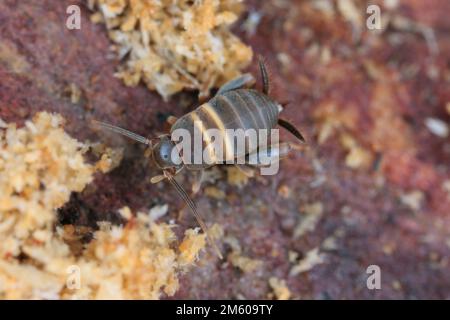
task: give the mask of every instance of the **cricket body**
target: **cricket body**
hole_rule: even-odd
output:
[[[216,96],[193,111],[183,116],[174,123],[171,128],[171,135],[173,141],[175,131],[182,129],[187,130],[188,136],[195,137],[195,130],[202,135],[204,141],[201,148],[197,150],[206,150],[216,137],[212,137],[209,131],[216,129],[220,134],[220,144],[222,151],[220,156],[214,155],[210,162],[204,161],[200,163],[195,163],[193,147],[189,156],[183,156],[183,162],[188,170],[202,170],[212,165],[227,163],[232,163],[236,164],[236,159],[244,157],[254,152],[261,146],[257,140],[250,144],[248,136],[244,148],[240,148],[235,144],[234,137],[226,134],[227,130],[234,133],[239,132],[244,133],[251,129],[255,133],[263,129],[267,133],[276,126],[280,106],[264,94],[252,89],[237,89],[219,92]]]
[[[182,154],[178,157],[179,151],[176,144],[171,137],[177,129],[184,129],[193,136],[195,129],[204,134],[210,129],[216,129],[222,132],[228,129],[258,130],[265,129],[270,131],[278,124],[289,131],[300,141],[305,142],[302,134],[289,122],[279,118],[279,114],[282,110],[282,106],[270,97],[270,87],[268,75],[265,65],[260,57],[259,64],[263,85],[262,92],[247,87],[255,82],[252,75],[245,74],[224,84],[218,91],[214,97],[194,110],[177,119],[169,116],[168,121],[171,125],[170,133],[151,140],[121,128],[101,122],[95,121],[100,126],[120,134],[149,146],[154,163],[162,170],[163,174],[152,178],[151,183],[157,183],[166,179],[173,185],[182,199],[187,203],[207,237],[217,252],[218,256],[222,258],[219,250],[208,234],[206,225],[197,211],[195,204],[186,192],[174,178],[183,169],[202,172],[206,168],[212,165],[243,157],[247,160],[257,158],[262,153],[271,153],[277,155],[277,159],[285,157],[291,151],[291,144],[286,142],[276,144],[260,149],[258,145],[246,150],[245,154],[238,154],[235,147],[229,148],[231,143],[225,134],[223,135],[225,154],[223,159],[217,159],[217,163],[188,163]],[[247,175],[251,175],[248,163],[243,165],[234,164]],[[199,183],[194,188],[197,192],[200,187],[201,178]],[[256,162],[253,166],[261,165]]]

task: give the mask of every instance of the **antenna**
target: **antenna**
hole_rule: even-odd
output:
[[[95,120],[92,120],[92,123],[104,129],[120,134],[138,142],[151,146],[152,145],[150,140],[142,136],[122,128],[103,122]]]
[[[211,238],[209,235],[206,224],[198,212],[195,204],[193,201],[182,187],[166,170],[165,174],[168,179],[174,187],[178,193],[181,198],[187,203],[204,233],[216,252],[220,259],[224,259],[220,251],[215,243]]]

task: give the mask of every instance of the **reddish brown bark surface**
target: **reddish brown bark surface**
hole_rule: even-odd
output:
[[[266,57],[275,89],[273,95],[281,101],[291,101],[284,115],[300,127],[308,142],[308,147],[283,161],[279,175],[254,179],[241,189],[227,184],[224,178],[215,185],[227,193],[227,197],[220,201],[200,194],[195,197],[198,207],[210,225],[214,222],[223,226],[226,235],[238,238],[244,255],[264,262],[256,272],[244,273],[226,261],[218,261],[211,250],[200,259],[199,266],[184,276],[176,298],[265,298],[271,291],[267,280],[274,276],[285,280],[294,298],[450,298],[449,260],[450,256],[450,196],[443,186],[450,178],[450,141],[431,134],[423,122],[427,117],[438,118],[449,124],[450,117],[446,108],[450,102],[450,3],[446,0],[400,1],[399,8],[389,11],[393,18],[402,17],[432,29],[437,43],[428,41],[421,30],[392,23],[382,34],[375,34],[364,27],[347,22],[334,5],[334,16],[315,9],[309,1],[249,1],[248,12],[259,12],[263,18],[253,34],[244,30],[243,22],[248,14],[235,26],[236,33],[258,53]],[[130,89],[113,76],[120,62],[113,59],[108,49],[110,42],[103,26],[90,23],[88,11],[82,1],[36,1],[2,0],[0,4],[0,116],[4,121],[21,123],[40,110],[57,111],[67,118],[67,131],[80,140],[103,140],[115,146],[126,146],[126,156],[119,168],[106,175],[99,175],[89,189],[75,196],[61,212],[61,222],[93,226],[98,221],[107,220],[119,223],[117,209],[127,205],[134,210],[145,210],[156,204],[169,202],[169,213],[164,220],[177,219],[180,209],[184,214],[178,221],[178,233],[196,223],[170,186],[164,183],[152,186],[147,180],[157,172],[142,158],[143,148],[115,136],[96,133],[88,123],[93,118],[117,124],[150,138],[168,129],[163,120],[169,114],[180,116],[198,105],[194,93],[185,93],[175,96],[167,103],[143,86]],[[295,276],[288,276],[293,265],[288,258],[289,251],[297,252],[300,260],[309,250],[320,247],[325,261],[310,270]],[[323,215],[313,230],[298,238],[293,239],[293,231],[302,218],[305,206],[315,202],[323,203]],[[369,154],[370,164],[351,169],[346,164],[347,150],[340,141],[345,133]],[[82,30],[69,31],[65,27],[66,7],[74,2],[82,6]],[[366,268],[374,263],[382,270],[382,290],[371,291],[366,288]],[[413,191],[421,191],[424,197],[416,210],[400,199]],[[335,121],[332,133],[320,144],[318,138],[329,121]],[[72,84],[81,90],[81,98],[73,104],[68,88]],[[323,242],[333,236],[336,245],[334,249],[324,248]],[[194,179],[185,173],[181,180],[187,187]],[[366,6],[362,1],[354,1],[364,14]],[[256,74],[257,68],[254,64],[249,70]],[[226,244],[221,246],[225,253],[229,249]]]

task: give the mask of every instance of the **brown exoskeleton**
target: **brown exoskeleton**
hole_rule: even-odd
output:
[[[269,97],[269,78],[264,64],[260,58],[259,64],[263,85],[263,92],[244,88],[255,81],[251,74],[245,74],[224,84],[218,91],[214,97],[194,110],[178,119],[170,116],[168,120],[171,125],[170,134],[166,134],[156,138],[156,144],[151,140],[121,128],[108,124],[95,121],[100,126],[120,134],[149,146],[154,163],[162,170],[163,174],[152,178],[151,182],[156,183],[166,179],[174,186],[180,196],[189,206],[208,239],[214,247],[220,257],[220,252],[208,234],[206,225],[197,211],[195,204],[186,192],[173,177],[184,168],[191,171],[204,169],[211,166],[211,164],[189,164],[173,160],[173,151],[176,145],[171,136],[174,131],[181,128],[193,133],[195,127],[202,132],[210,128],[222,130],[229,129],[272,129],[278,124],[286,129],[304,143],[304,139],[300,132],[291,124],[287,121],[279,118],[279,114],[282,109],[281,105]],[[287,143],[281,143],[262,150],[258,146],[244,155],[239,155],[228,151],[225,160],[234,159],[244,156],[248,159],[257,156],[261,152],[276,153],[279,158],[287,155],[291,149],[291,145]]]

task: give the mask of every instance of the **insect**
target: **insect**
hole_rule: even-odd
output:
[[[279,114],[282,110],[282,106],[270,97],[270,85],[267,70],[261,58],[259,64],[263,88],[262,92],[247,87],[255,82],[252,75],[247,73],[224,84],[217,92],[213,98],[178,119],[174,117],[169,117],[168,121],[171,125],[170,133],[162,135],[154,139],[149,139],[119,127],[99,121],[93,121],[103,128],[107,129],[149,146],[153,161],[162,171],[162,175],[155,176],[150,180],[154,184],[166,179],[172,184],[181,198],[187,203],[207,238],[214,248],[220,258],[223,258],[219,250],[208,234],[206,225],[199,213],[193,200],[174,178],[179,172],[185,168],[190,171],[202,171],[212,164],[188,164],[182,161],[179,165],[175,163],[171,156],[176,145],[171,136],[175,130],[181,128],[191,133],[200,122],[202,128],[197,128],[202,132],[212,128],[222,131],[226,129],[273,129],[277,124],[286,129],[301,141],[305,141],[301,133],[288,121],[280,118]],[[284,142],[264,148],[257,147],[245,154],[235,154],[235,149],[227,150],[225,157],[230,158],[235,158],[243,156],[248,160],[256,157],[262,153],[276,154],[280,158],[285,156],[291,151],[291,144]],[[224,141],[226,146],[229,141]],[[237,166],[241,169],[245,171],[242,167]]]

